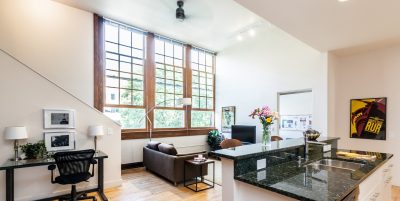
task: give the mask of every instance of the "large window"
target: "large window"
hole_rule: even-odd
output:
[[[215,93],[214,89],[215,57],[214,53],[198,48],[194,48],[184,43],[116,22],[95,16],[97,20],[95,24],[95,62],[95,106],[113,119],[120,122],[124,132],[133,135],[145,134],[152,129],[156,134],[160,134],[164,131],[174,130],[181,133],[188,132],[205,132],[214,126],[214,101]],[[182,98],[192,97],[192,106],[186,106],[182,105]]]
[[[158,36],[155,40],[155,61],[156,65],[155,94],[155,102],[156,108],[154,112],[154,128],[185,128],[185,112],[182,104],[180,100],[184,97],[184,45],[180,43]]]
[[[213,54],[204,50],[194,48],[191,52],[192,83],[192,98],[193,102],[192,106],[191,125],[193,127],[213,127],[214,125],[214,65],[214,59],[215,59]]]
[[[107,21],[105,23],[105,39],[104,43],[105,51],[105,105],[104,112],[113,119],[120,122],[123,128],[145,128],[145,122],[143,118],[145,115],[144,80],[144,57],[145,51],[144,47],[145,41],[145,34],[133,28]]]

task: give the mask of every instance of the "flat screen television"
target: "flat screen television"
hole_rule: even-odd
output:
[[[256,142],[256,126],[237,125],[232,125],[231,130],[231,135],[232,139],[236,139],[241,141],[244,143],[250,143],[255,144]]]

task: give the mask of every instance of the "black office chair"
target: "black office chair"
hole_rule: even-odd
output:
[[[82,182],[87,181],[89,178],[94,176],[94,167],[97,162],[94,158],[95,150],[82,150],[79,151],[58,152],[54,154],[54,157],[56,164],[48,166],[48,170],[51,170],[51,183],[57,183],[63,185],[72,185],[71,194],[66,197],[60,198],[60,200],[68,200],[72,201],[88,199],[96,200],[95,196],[87,196],[87,193],[78,193],[76,190],[76,184]],[[59,171],[60,176],[54,177],[54,170],[56,169],[56,165]],[[89,172],[90,166],[92,164],[92,173]]]

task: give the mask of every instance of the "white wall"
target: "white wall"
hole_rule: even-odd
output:
[[[236,106],[236,124],[240,124],[257,125],[260,132],[261,126],[257,120],[253,120],[248,116],[253,109],[265,105],[269,105],[273,110],[277,110],[277,93],[282,92],[305,89],[313,89],[313,110],[314,128],[321,131],[326,135],[327,108],[326,104],[327,88],[326,78],[327,76],[326,67],[323,63],[323,54],[311,48],[276,28],[272,27],[258,32],[255,38],[247,38],[233,46],[226,49],[220,52],[217,57],[216,86],[216,125],[219,130],[221,125],[220,118],[222,106]],[[257,139],[261,140],[259,134]]]
[[[105,181],[107,186],[114,186],[121,183],[121,173],[120,169],[121,159],[120,127],[116,124],[92,108],[93,102],[93,17],[91,13],[73,8],[48,0],[29,1],[25,0],[0,0],[0,49],[5,50],[22,61],[47,78],[61,87],[57,87],[31,71],[12,61],[1,53],[0,62],[0,92],[3,96],[0,100],[0,131],[2,136],[5,126],[20,125],[27,126],[29,134],[28,142],[34,142],[43,139],[42,126],[42,108],[71,108],[77,110],[77,149],[93,148],[93,140],[86,137],[87,126],[95,124],[102,124],[107,128],[111,128],[113,135],[104,137],[99,140],[99,147],[111,157],[105,161]],[[68,187],[61,187],[50,183],[47,167],[39,167],[35,168],[21,169],[16,171],[16,200],[31,200],[69,191]],[[0,164],[12,157],[12,142],[0,140]],[[0,185],[0,201],[5,199],[4,185]],[[4,172],[0,172],[0,183],[5,181]],[[84,185],[92,185],[97,180],[93,178],[93,182]],[[62,88],[71,93],[71,95],[61,89]]]
[[[399,91],[400,81],[399,77],[400,73],[400,46],[388,47],[354,55],[335,58],[334,65],[330,66],[332,74],[330,82],[333,86],[334,91],[331,91],[330,97],[333,97],[330,104],[334,104],[334,127],[334,132],[330,132],[332,136],[342,137],[338,144],[340,148],[371,151],[385,152],[394,154],[394,161],[398,171],[400,164],[399,149],[400,145],[400,125],[398,122],[400,118],[400,95]],[[354,139],[349,139],[350,121],[350,99],[357,98],[371,98],[374,97],[388,97],[387,112],[387,122],[386,133],[387,137],[386,141]],[[395,170],[393,179],[394,185],[400,186],[400,172]]]
[[[121,145],[120,126],[106,117],[101,113],[77,99],[39,75],[18,63],[10,57],[2,52],[0,52],[0,94],[2,94],[0,101],[0,128],[1,136],[3,136],[4,128],[8,126],[27,126],[29,139],[20,143],[32,142],[36,142],[43,139],[43,108],[68,109],[76,109],[76,149],[93,148],[93,139],[87,136],[87,130],[89,125],[103,125],[105,128],[105,132],[111,129],[111,135],[106,135],[100,138],[98,142],[98,148],[108,154],[109,158],[105,160],[105,185],[110,186],[121,185],[121,154],[120,149]],[[45,165],[40,167],[18,169],[15,173],[15,190],[16,200],[34,200],[40,198],[52,196],[61,193],[66,193],[70,191],[69,186],[64,186],[51,184],[50,180],[50,173]],[[13,157],[13,141],[6,141],[3,137],[0,141],[0,163],[4,163],[8,159]],[[0,192],[0,200],[5,200],[5,185],[1,185]],[[96,183],[97,177],[92,179],[90,183],[83,184],[83,187],[93,186]],[[5,183],[5,174],[3,170],[0,174],[0,181]]]
[[[176,148],[179,154],[192,153],[204,151],[208,150],[208,146],[206,142],[208,136],[202,135],[196,136],[179,137],[159,138],[153,138],[152,141],[156,141],[169,144],[173,144]],[[138,140],[122,140],[122,164],[125,164],[141,162],[143,161],[143,147],[146,146],[150,139],[140,139]]]
[[[5,50],[24,62],[49,79],[61,86],[74,95],[88,104],[93,106],[93,18],[93,14],[85,11],[80,10],[49,0],[37,0],[33,1],[23,0],[0,0],[0,48]]]

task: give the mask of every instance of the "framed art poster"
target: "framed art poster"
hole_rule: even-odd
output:
[[[234,125],[235,125],[235,110],[236,110],[235,106],[231,106],[227,107],[222,107],[221,122],[222,128],[221,129],[222,133],[230,133],[231,131],[231,126]]]
[[[292,131],[304,131],[308,129],[312,128],[312,115],[310,114],[306,114],[308,115],[281,115],[280,120],[280,128],[281,130]]]
[[[44,140],[47,151],[52,152],[68,150],[74,150],[75,148],[75,132],[71,131],[61,131],[59,132],[45,132],[44,135]]]
[[[73,110],[59,110],[49,109],[45,109],[43,110],[44,120],[44,129],[62,129],[75,128],[75,111]]]
[[[386,140],[386,118],[387,98],[369,98],[365,99],[351,99],[351,113],[350,126],[351,124],[350,137],[353,138],[367,139],[382,140]]]

